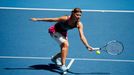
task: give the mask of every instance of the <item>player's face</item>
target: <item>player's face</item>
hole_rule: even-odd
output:
[[[77,12],[73,14],[75,19],[78,20],[80,20],[82,14],[79,12]]]

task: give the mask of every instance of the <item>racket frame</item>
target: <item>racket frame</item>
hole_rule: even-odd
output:
[[[113,54],[109,53],[106,48],[110,43],[117,42],[122,46],[122,51],[120,53],[114,54],[114,55],[119,55],[123,52],[124,48],[123,43],[119,41],[115,40],[111,40],[113,41],[109,41],[108,43],[105,43],[107,44],[100,48],[93,48],[93,50],[98,51],[96,50],[103,51],[104,51],[111,55],[113,55]]]

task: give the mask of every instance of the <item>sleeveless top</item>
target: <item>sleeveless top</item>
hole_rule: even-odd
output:
[[[58,22],[53,26],[52,25],[49,29],[49,33],[53,33],[58,32],[62,34],[62,35],[66,37],[67,35],[67,31],[69,30],[77,27],[77,22],[75,22],[75,25],[73,27],[69,25],[69,21],[70,17],[68,17],[68,19],[66,21]]]

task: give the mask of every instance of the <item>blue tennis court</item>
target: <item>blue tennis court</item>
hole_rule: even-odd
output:
[[[110,55],[103,51],[99,56],[94,52],[89,52],[84,46],[80,40],[78,30],[76,29],[71,30],[68,32],[69,44],[70,44],[69,49],[66,65],[70,67],[69,71],[66,75],[133,75],[134,65],[134,45],[133,47],[134,39],[133,41],[134,33],[133,27],[134,23],[133,21],[134,19],[134,1],[128,0],[129,1],[121,0],[116,1],[110,0],[105,2],[96,0],[90,2],[86,0],[85,1],[84,5],[82,1],[78,1],[74,4],[75,1],[70,1],[70,3],[66,0],[56,0],[54,1],[50,0],[46,2],[45,0],[36,0],[30,1],[24,0],[16,1],[18,0],[10,1],[6,0],[2,0],[0,3],[0,74],[3,75],[40,75],[61,75],[60,71],[51,61],[51,56],[60,51],[58,44],[52,39],[48,33],[48,29],[50,26],[55,24],[55,22],[34,22],[29,19],[36,17],[42,18],[45,17],[57,17],[65,15],[70,15],[71,10],[76,7],[80,7],[83,11],[82,17],[81,19],[84,26],[84,33],[89,43],[94,47],[101,47],[109,41],[114,40],[118,40],[122,42],[124,46],[124,52],[120,55],[114,56]],[[60,5],[60,1],[64,5]]]

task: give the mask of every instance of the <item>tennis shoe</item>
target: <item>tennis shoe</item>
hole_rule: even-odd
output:
[[[61,65],[63,66],[60,66],[61,71],[66,72],[68,70],[66,66],[65,65]]]
[[[52,55],[51,61],[57,65],[57,66],[61,66],[62,64],[60,60],[62,59],[59,58],[55,59]]]

